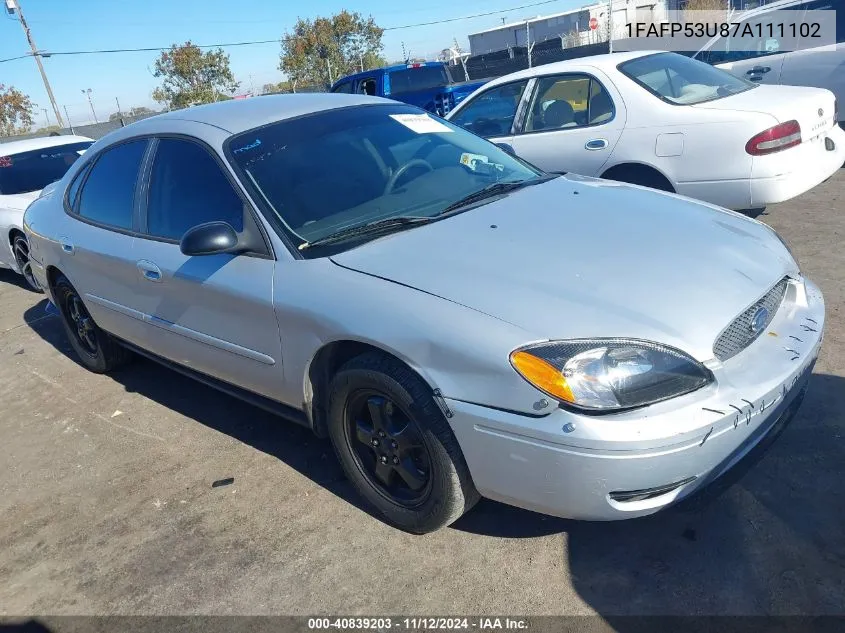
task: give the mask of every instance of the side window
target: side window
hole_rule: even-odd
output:
[[[195,143],[178,139],[163,138],[159,141],[151,171],[147,210],[147,233],[153,236],[169,239],[179,240],[189,228],[211,221],[223,221],[228,223],[238,232],[242,232],[244,223],[244,204],[207,150]]]
[[[67,199],[70,209],[75,212],[78,210],[77,197],[80,187],[91,167],[90,163],[82,168],[76,176],[68,189]]]
[[[353,87],[352,81],[345,81],[340,83],[333,88],[331,92],[336,93],[352,93],[352,85]]]
[[[78,214],[92,221],[114,227],[128,230],[133,228],[134,197],[139,169],[147,144],[147,139],[142,139],[121,144],[106,151],[97,158],[79,195]]]
[[[376,96],[376,78],[365,78],[367,79],[360,80],[358,84],[358,93],[371,96]]]
[[[578,127],[588,125],[588,103],[590,99],[590,77],[570,76],[543,77],[539,79],[529,110],[525,126],[525,132]]]
[[[478,135],[486,137],[492,137],[508,135],[511,130],[518,106],[528,82],[527,79],[491,88],[474,98],[450,121]]]
[[[836,11],[835,16],[836,42],[841,43],[845,42],[845,0],[811,0],[801,5],[807,12],[823,10],[828,11]],[[814,19],[813,14],[804,15],[804,22],[815,22],[819,20]]]

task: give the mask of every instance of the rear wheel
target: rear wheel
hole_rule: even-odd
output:
[[[477,502],[479,496],[473,485],[458,443],[427,385],[407,367],[392,357],[376,353],[368,353],[348,361],[331,380],[329,434],[344,471],[360,494],[381,513],[388,522],[406,531],[420,534],[433,531],[452,523]]]
[[[28,241],[24,235],[20,234],[16,234],[12,241],[12,246],[16,263],[27,284],[31,290],[38,292],[44,292],[33,274]]]
[[[131,353],[120,345],[116,340],[97,326],[77,292],[65,277],[59,276],[53,287],[53,292],[67,335],[83,366],[96,373],[104,373],[126,363],[131,357]]]
[[[661,173],[650,167],[643,165],[631,164],[629,165],[620,165],[610,169],[602,175],[603,178],[648,187],[659,190],[674,193],[674,189],[672,185]]]

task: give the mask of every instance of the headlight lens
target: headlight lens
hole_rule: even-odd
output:
[[[510,360],[517,372],[531,384],[559,401],[581,409],[593,411],[614,411],[642,406],[688,393],[704,386],[712,381],[712,374],[696,360],[681,351],[651,342],[626,339],[580,339],[544,343],[519,349],[511,353]]]

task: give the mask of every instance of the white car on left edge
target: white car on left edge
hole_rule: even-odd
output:
[[[66,135],[30,139],[0,143],[0,268],[11,269],[23,275],[28,285],[34,290],[41,291],[40,286],[32,275],[29,257],[29,246],[23,230],[23,215],[28,205],[37,198],[44,187],[62,178],[68,169],[95,141],[86,137]]]
[[[830,90],[806,87],[760,85],[676,53],[648,51],[607,54],[543,65],[498,78],[476,91],[447,116],[449,120],[495,142],[508,146],[519,156],[549,172],[572,172],[632,183],[681,194],[732,209],[757,209],[793,198],[829,178],[845,163],[845,132],[839,126],[836,98]]]

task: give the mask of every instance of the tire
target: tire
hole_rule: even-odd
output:
[[[79,294],[65,277],[59,276],[53,287],[53,292],[64,328],[72,346],[77,354],[82,365],[89,370],[96,373],[105,373],[127,363],[132,357],[131,352],[124,348],[110,335],[98,327],[89,314]]]
[[[16,233],[12,241],[12,247],[16,263],[28,286],[34,292],[42,293],[43,289],[35,278],[32,272],[29,251],[29,246],[28,241],[24,235]]]
[[[480,497],[474,486],[459,446],[441,410],[434,400],[430,388],[409,368],[392,357],[373,352],[349,360],[332,379],[329,397],[329,436],[345,473],[362,497],[380,512],[388,523],[414,534],[429,533],[453,523],[476,503]]]
[[[647,187],[671,193],[676,193],[670,182],[660,173],[648,167],[640,165],[626,165],[616,168],[612,168],[602,176],[603,178]]]

